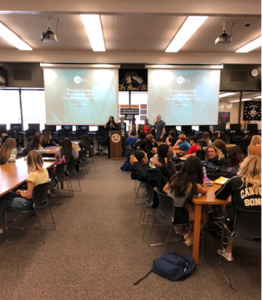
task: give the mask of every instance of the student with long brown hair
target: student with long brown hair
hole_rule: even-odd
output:
[[[32,195],[34,187],[41,184],[47,183],[49,180],[49,175],[47,170],[43,166],[43,162],[41,154],[35,151],[31,151],[27,156],[27,165],[28,171],[27,184],[27,190],[20,190],[20,189],[15,192],[11,192],[7,194],[0,198],[0,234],[4,233],[3,232],[2,225],[4,222],[5,208],[17,208],[26,210],[33,209]]]
[[[33,150],[42,150],[43,148],[41,144],[42,138],[42,134],[40,132],[36,132],[33,138],[33,141],[29,142],[27,146],[27,153],[28,153]]]
[[[17,153],[16,144],[16,140],[12,138],[8,138],[0,149],[0,165],[5,164],[9,162],[14,162],[16,159]]]
[[[52,138],[51,132],[49,131],[45,131],[45,132],[41,141],[41,143],[43,147],[43,148],[48,147],[56,146],[55,142],[54,142],[51,140]]]
[[[211,146],[212,145],[212,141],[210,140],[210,136],[209,132],[203,132],[202,136],[202,140],[205,140],[207,142],[207,146]]]

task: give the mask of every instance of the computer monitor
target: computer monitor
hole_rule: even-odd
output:
[[[99,131],[98,130],[98,126],[89,126],[89,132]]]
[[[183,131],[186,132],[191,132],[192,131],[192,127],[190,126],[182,126],[182,133]]]
[[[192,126],[192,130],[199,131],[199,126]]]
[[[209,126],[207,125],[202,125],[204,126],[199,126],[199,131],[205,132],[209,132]]]
[[[217,124],[219,125],[215,125],[215,131],[224,131],[225,129],[225,124]]]
[[[56,125],[45,125],[45,130],[48,131],[55,132],[56,130]]]
[[[10,129],[17,132],[21,131],[21,124],[17,123],[18,124],[10,124]]]
[[[250,131],[257,132],[258,130],[258,125],[256,124],[247,124],[247,130]]]
[[[38,124],[28,124],[28,130],[30,130],[39,131],[40,127],[40,125]]]
[[[240,131],[241,127],[241,125],[239,124],[230,124],[230,130],[235,131]]]
[[[62,125],[62,129],[64,129],[68,131],[72,131],[72,126],[68,125],[64,125],[63,127]]]
[[[88,129],[88,125],[78,125],[77,128],[78,130],[82,130],[87,131]]]
[[[0,132],[4,132],[2,131],[6,132],[6,124],[0,124]]]

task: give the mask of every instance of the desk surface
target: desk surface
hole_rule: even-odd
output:
[[[27,164],[23,157],[21,158],[16,160],[16,162],[9,163],[4,165],[0,166],[0,197],[16,188],[21,184],[26,181],[27,177],[28,177],[27,168]],[[57,162],[54,161],[50,161],[52,162],[44,162],[43,166],[44,168],[48,168],[52,166]]]

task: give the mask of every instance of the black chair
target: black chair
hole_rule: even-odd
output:
[[[42,230],[56,230],[56,225],[53,216],[52,211],[49,205],[48,198],[47,200],[48,183],[44,183],[44,184],[37,185],[33,190],[32,197],[33,206],[33,210],[28,210],[13,208],[8,208],[5,213],[5,232],[6,242],[9,243],[22,243],[20,242],[14,241],[10,241],[8,240],[7,231],[10,230],[16,229],[23,230],[27,229],[30,230],[40,230],[41,240],[40,242],[31,242],[29,243],[37,244],[39,243],[44,244],[45,242],[42,232]],[[37,227],[21,227],[23,226],[16,227],[12,227],[8,225],[7,217],[7,213],[10,211],[16,212],[20,212],[19,216],[11,221],[12,224],[12,222],[22,218],[29,217],[35,217],[37,221],[39,226]],[[48,208],[49,208],[54,228],[49,229],[45,229],[41,227],[41,224],[39,216],[43,214],[48,214],[42,212]],[[42,213],[40,214],[41,211]]]
[[[221,249],[222,253],[224,235],[231,240],[231,244],[235,244],[233,245],[251,249],[261,249],[261,211],[253,211],[238,209],[236,212],[235,216],[233,234],[231,234],[227,231],[226,231],[224,225],[222,230]],[[227,276],[222,266],[222,254],[220,257],[220,268],[227,282],[233,290],[234,289]],[[232,261],[231,264],[232,267]]]
[[[69,183],[71,187],[72,192],[73,194],[73,190],[70,178],[75,177],[77,178],[78,183],[79,187],[79,191],[81,191],[81,187],[78,175],[75,167],[77,163],[77,161],[75,160],[71,160],[67,162],[66,174],[69,180]]]
[[[154,190],[157,194],[158,199],[159,201],[159,205],[157,210],[155,216],[148,243],[148,246],[154,246],[165,245],[163,253],[165,253],[166,248],[169,241],[169,239],[172,228],[182,226],[189,226],[187,225],[194,223],[192,222],[187,222],[173,225],[174,219],[174,211],[175,209],[172,198],[160,192],[158,188],[155,187]],[[155,226],[155,221],[164,226],[169,228],[168,237],[167,235],[166,241],[165,243],[161,242],[151,244],[151,238],[153,230]],[[203,226],[202,228],[202,257],[203,255]],[[181,242],[180,238],[178,241],[174,241],[174,243],[176,243]]]
[[[106,153],[104,153],[105,147],[104,148],[100,148],[103,147],[103,143],[107,142],[106,141],[106,132],[104,131],[97,131],[96,135],[96,139],[98,146],[97,151],[99,151],[95,154],[99,153],[101,156]]]
[[[77,137],[75,132],[69,132],[68,135],[69,139],[72,140],[77,140]]]
[[[84,173],[84,177],[86,172],[87,173],[89,169],[87,163],[87,157],[86,159],[87,150],[80,150],[79,153],[78,162],[80,167],[84,167],[82,169]]]
[[[61,141],[62,140],[67,137],[67,131],[65,130],[58,130],[58,137]]]
[[[66,175],[67,166],[67,162],[65,163],[63,163],[56,165],[55,170],[55,179],[57,182],[58,183],[66,182],[67,184],[68,189],[69,193],[70,196],[73,196],[73,194],[71,195],[71,191]],[[58,189],[60,198],[62,199],[61,190],[62,189]],[[63,204],[63,203],[64,202],[60,203]]]

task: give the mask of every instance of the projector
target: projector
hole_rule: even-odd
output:
[[[51,30],[50,26],[48,29],[48,30],[41,35],[41,41],[44,42],[58,42],[57,37]]]
[[[228,44],[232,42],[232,37],[230,36],[224,31],[222,35],[221,35],[215,40],[215,44]]]

